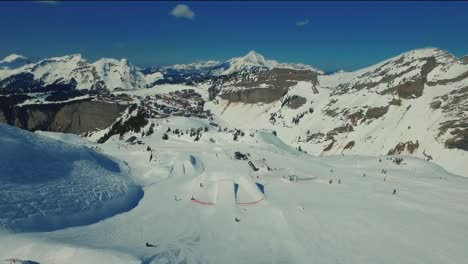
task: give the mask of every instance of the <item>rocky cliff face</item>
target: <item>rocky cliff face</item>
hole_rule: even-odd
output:
[[[230,102],[238,102],[251,104],[260,103],[271,103],[279,100],[285,96],[290,88],[296,85],[301,81],[311,83],[313,88],[311,92],[318,92],[314,87],[318,84],[317,73],[310,70],[299,70],[278,68],[274,68],[270,70],[264,69],[258,69],[248,72],[236,73],[220,78],[216,84],[219,92],[219,97]]]
[[[35,104],[9,108],[0,110],[0,122],[4,122],[17,127],[31,131],[40,130],[69,133],[80,134],[106,128],[110,126],[120,115],[125,108],[119,104],[95,101],[75,101],[70,103],[50,104]]]

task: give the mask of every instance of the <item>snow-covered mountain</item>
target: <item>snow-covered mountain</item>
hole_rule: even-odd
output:
[[[277,130],[280,137],[288,143],[308,152],[319,155],[352,154],[380,155],[389,154],[409,154],[435,161],[457,173],[465,175],[467,170],[465,165],[468,160],[468,130],[466,126],[468,118],[468,64],[465,58],[459,59],[444,51],[438,49],[428,48],[408,52],[367,68],[354,72],[340,72],[330,75],[317,75],[317,82],[297,79],[278,94],[274,88],[261,84],[241,89],[232,84],[224,85],[213,103],[206,104],[208,108],[234,126],[245,128],[271,128]],[[263,86],[271,88],[265,94],[277,93],[276,100],[253,102],[247,97]]]
[[[7,92],[70,89],[110,90],[108,91],[144,89],[159,84],[165,84],[198,83],[224,76],[235,74],[242,74],[264,72],[277,68],[319,71],[310,66],[302,64],[296,64],[280,63],[274,60],[267,60],[260,54],[251,51],[245,56],[231,59],[225,62],[211,61],[203,61],[187,64],[181,64],[143,69],[137,68],[125,59],[117,60],[109,58],[103,58],[91,64],[79,54],[49,58],[33,63],[23,56],[13,54],[0,61],[0,89]]]
[[[206,108],[232,126],[251,129],[266,128],[275,129],[284,141],[307,152],[319,155],[350,154],[380,155],[397,153],[414,155],[435,161],[457,173],[464,174],[466,170],[461,165],[467,160],[468,140],[467,120],[468,98],[468,58],[457,58],[445,51],[433,48],[425,48],[404,53],[372,66],[353,72],[342,72],[326,75],[312,67],[303,65],[279,63],[252,51],[245,56],[222,62],[210,61],[140,70],[124,60],[102,59],[94,63],[89,63],[78,55],[54,58],[28,64],[16,69],[0,69],[0,73],[10,72],[15,74],[0,81],[0,88],[10,87],[41,87],[46,83],[53,89],[61,88],[60,83],[67,83],[79,89],[138,90],[154,86],[156,92],[158,84],[188,84],[203,94],[208,94]],[[151,88],[145,95],[151,95]],[[166,100],[173,95],[168,94]]]
[[[311,69],[269,68],[260,56],[252,56],[234,71],[224,75],[212,75],[187,84],[163,84],[149,88],[88,94],[74,98],[55,96],[58,102],[46,100],[55,93],[27,94],[0,96],[0,118],[32,130],[51,127],[51,130],[76,133],[82,136],[52,132],[31,133],[0,124],[0,258],[20,263],[236,263],[264,263],[266,258],[273,263],[434,263],[462,263],[467,259],[468,218],[468,143],[468,60],[437,49],[422,49],[408,52],[358,71],[325,75]],[[138,69],[129,67],[127,62],[106,59],[96,64],[85,64],[81,71],[71,71],[76,87],[95,69],[97,77],[108,75],[107,83],[119,85],[152,81],[167,77],[160,71],[143,73],[143,82]],[[24,66],[25,83],[40,80],[52,82],[48,73],[63,76],[62,71],[33,63]],[[68,57],[64,65],[78,65],[82,59]],[[178,66],[180,71],[190,71],[190,67]],[[119,105],[106,108],[104,101]],[[114,79],[124,75],[122,84]]]
[[[297,70],[309,70],[317,72],[322,72],[316,69],[311,66],[303,64],[285,63],[281,63],[274,60],[269,60],[265,59],[262,55],[254,51],[251,51],[242,57],[232,58],[225,62],[214,67],[210,72],[210,74],[216,76],[225,75],[229,75],[234,73],[245,72],[251,71],[255,69],[259,69],[270,70],[275,68],[279,68]]]
[[[30,63],[14,68],[4,68],[0,69],[0,89],[11,91],[22,91],[35,90],[39,87],[44,87],[61,84],[61,88],[78,89],[108,90],[112,91],[116,89],[129,90],[146,88],[146,82],[144,74],[141,73],[139,69],[132,65],[125,59],[119,61],[114,59],[101,59],[93,63],[89,63],[78,54],[68,56],[56,57],[42,60],[36,63]],[[54,90],[53,86],[50,90]],[[7,59],[12,56],[8,56]]]

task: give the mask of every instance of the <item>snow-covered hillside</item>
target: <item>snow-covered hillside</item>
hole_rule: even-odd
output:
[[[11,233],[0,233],[0,259],[16,258],[44,263],[238,263],[396,263],[463,263],[467,258],[468,218],[468,179],[451,174],[433,163],[421,159],[404,156],[382,157],[350,156],[316,157],[302,153],[284,143],[270,130],[244,130],[240,134],[215,117],[212,121],[196,118],[171,117],[160,119],[148,119],[149,123],[138,132],[131,131],[110,137],[104,144],[98,145],[98,150],[126,162],[131,169],[133,180],[143,185],[145,195],[136,207],[129,211],[90,225],[45,232],[17,234]],[[53,138],[72,143],[77,149],[81,145],[94,146],[94,143],[72,136],[53,133],[44,133]],[[153,133],[147,133],[152,126]]]
[[[456,58],[443,50],[428,48],[408,52],[367,68],[354,72],[340,72],[330,75],[318,75],[317,84],[310,80],[297,79],[279,91],[268,85],[270,89],[261,93],[277,94],[276,100],[253,102],[247,98],[264,86],[257,83],[242,91],[234,84],[224,82],[217,99],[207,104],[207,108],[233,126],[246,129],[270,128],[276,130],[281,138],[289,144],[315,155],[355,154],[364,155],[408,154],[431,160],[460,175],[468,176],[468,152],[466,121],[468,117],[468,65],[465,60]]]
[[[88,147],[60,142],[0,123],[0,229],[18,232],[41,231],[50,231],[72,226],[87,225],[129,210],[137,205],[142,196],[142,190],[128,176],[128,169],[123,163],[119,162]]]
[[[0,89],[9,90],[13,92],[16,90],[34,91],[41,87],[60,84],[69,86],[69,89],[88,89],[99,90],[106,89],[108,90],[123,89],[129,90],[146,88],[145,76],[141,73],[139,69],[132,65],[125,59],[118,61],[114,59],[101,59],[93,63],[88,63],[80,54],[68,55],[70,56],[55,57],[42,60],[36,63],[21,64],[16,67],[0,68]]]

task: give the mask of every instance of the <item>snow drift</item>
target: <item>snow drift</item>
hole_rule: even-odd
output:
[[[122,170],[122,165],[111,159],[87,147],[68,144],[5,125],[0,123],[0,228],[17,232],[34,231],[49,231],[74,226],[90,224],[119,213],[127,211],[136,206],[143,195],[143,190],[129,178],[126,170]]]

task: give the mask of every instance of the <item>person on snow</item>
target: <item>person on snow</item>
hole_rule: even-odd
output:
[[[395,196],[396,192],[396,189],[394,189],[393,193]]]
[[[341,180],[339,178],[338,184],[341,184]]]
[[[235,219],[236,222],[240,222],[240,220],[237,216]]]
[[[146,247],[158,247],[155,245],[151,244],[147,242],[146,243]]]

